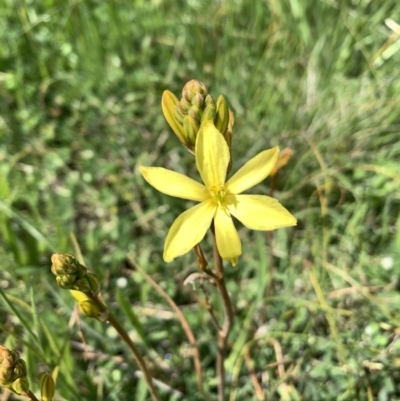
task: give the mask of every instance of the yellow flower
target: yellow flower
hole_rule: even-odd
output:
[[[228,260],[235,266],[242,252],[240,239],[231,216],[235,217],[247,227],[254,230],[273,230],[278,228],[296,225],[296,219],[276,200],[268,196],[254,195],[239,195],[243,192],[264,180],[275,166],[279,155],[279,148],[277,147],[262,152],[246,163],[239,171],[226,181],[226,173],[230,158],[229,148],[221,133],[217,130],[212,122],[206,122],[202,126],[198,134],[195,148],[196,164],[204,185],[188,177],[176,172],[162,168],[141,166],[140,171],[147,182],[161,192],[171,196],[196,201],[200,203],[184,212],[175,220],[168,233],[164,247],[164,260],[169,263],[175,258],[186,253],[202,240],[214,219],[216,239],[218,250],[222,258]]]

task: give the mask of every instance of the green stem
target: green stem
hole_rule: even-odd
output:
[[[224,310],[224,321],[221,329],[218,333],[218,352],[216,365],[216,369],[218,380],[218,401],[225,401],[225,369],[224,364],[226,353],[227,340],[234,322],[234,314],[230,298],[226,286],[224,276],[223,262],[218,250],[216,240],[214,226],[212,226],[211,229],[213,236],[213,249],[215,265],[215,277],[217,288],[222,298]]]
[[[267,231],[266,234],[268,246],[269,264],[269,281],[266,292],[266,298],[269,298],[272,294],[273,289],[274,285],[274,263],[273,244],[273,240],[274,236],[273,231]],[[278,173],[274,175],[271,177],[270,186],[270,191],[269,196],[272,197],[274,196],[274,192],[276,183],[276,178]]]
[[[91,293],[85,293],[99,308],[101,312],[108,312],[107,320],[114,328],[118,333],[123,340],[129,347],[133,354],[137,364],[141,370],[143,374],[147,384],[149,390],[153,400],[156,401],[160,401],[160,398],[154,386],[153,382],[152,377],[142,356],[137,348],[125,330],[121,325],[117,319],[107,308],[99,299],[99,298]]]
[[[28,394],[27,395],[31,401],[39,401],[33,393],[29,390]]]

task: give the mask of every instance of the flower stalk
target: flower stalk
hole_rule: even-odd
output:
[[[154,385],[152,377],[142,356],[136,346],[118,320],[108,309],[106,305],[99,299],[99,283],[97,278],[93,273],[88,273],[86,267],[80,264],[73,255],[56,253],[52,255],[51,259],[53,264],[51,270],[56,276],[57,284],[62,288],[71,290],[71,294],[78,302],[78,307],[83,314],[103,322],[108,321],[114,328],[122,339],[127,345],[131,351],[137,364],[141,370],[143,374],[153,401],[160,401],[160,398]]]
[[[234,322],[234,313],[230,297],[226,287],[223,264],[222,258],[218,250],[214,224],[211,228],[213,240],[213,253],[215,265],[215,275],[216,285],[222,299],[224,311],[224,321],[222,326],[218,333],[218,351],[216,365],[216,371],[218,379],[218,401],[224,401],[225,397],[225,368],[224,363],[225,361],[228,338]]]
[[[28,398],[32,401],[39,401],[37,397],[29,390],[28,394],[27,395]]]

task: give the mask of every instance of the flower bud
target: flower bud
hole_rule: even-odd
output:
[[[70,290],[70,292],[74,299],[78,302],[89,300],[89,297],[84,293],[80,291],[74,290]]]
[[[194,143],[196,139],[196,135],[199,129],[199,126],[194,119],[190,116],[185,116],[183,125],[185,133],[186,138],[188,143]]]
[[[99,289],[99,281],[96,275],[87,272],[87,268],[78,262],[74,256],[67,254],[55,254],[51,257],[53,264],[51,268],[53,274],[57,275],[56,280],[59,286],[64,289],[70,289],[85,292],[89,292],[98,293]]]
[[[181,108],[175,104],[173,112],[173,116],[179,124],[183,124],[183,122],[185,115],[181,110]]]
[[[98,293],[99,289],[99,283],[96,275],[95,275],[91,273],[87,273],[84,277],[80,279],[75,281],[72,285],[67,288],[83,292],[91,292]]]
[[[21,377],[15,380],[8,389],[9,390],[17,394],[22,395],[27,395],[29,391],[29,383],[28,379],[24,376],[25,377]]]
[[[229,120],[229,112],[228,108],[227,103],[224,97],[222,95],[218,97],[217,101],[216,110],[216,114],[214,122],[217,129],[224,135],[225,132],[228,126]]]
[[[98,320],[102,322],[106,321],[108,317],[108,310],[104,304],[102,308],[91,299],[84,293],[80,291],[70,290],[71,294],[78,303],[78,307],[80,312],[90,317],[96,318]]]
[[[108,310],[102,311],[101,311],[99,307],[96,303],[89,299],[88,300],[82,301],[78,303],[78,307],[81,313],[85,314],[86,316],[94,318],[102,322],[106,322],[108,315]]]
[[[190,103],[194,106],[198,106],[196,107],[202,108],[204,101],[204,97],[200,94],[198,93],[194,95]]]
[[[5,385],[10,384],[17,378],[27,373],[26,372],[24,361],[20,359],[19,354],[16,350],[11,351],[7,348],[1,345],[0,346],[0,385]]]
[[[79,263],[73,255],[69,254],[56,253],[51,256],[52,265],[51,269],[52,269],[53,274],[57,275],[62,274],[67,271],[71,273],[78,272],[84,267],[81,265]]]
[[[81,279],[86,275],[87,271],[86,267],[79,263],[73,255],[57,253],[52,255],[51,259],[52,263],[51,270],[54,275],[56,275],[57,284],[62,288],[72,288],[75,284],[75,283]]]
[[[207,96],[208,92],[206,87],[203,83],[196,80],[189,80],[185,85],[182,91],[182,98],[189,102],[190,103],[192,103],[192,100],[194,96],[200,95],[203,99]]]
[[[63,287],[65,288],[72,289],[84,292],[90,292],[91,290],[91,288],[86,276],[76,281],[73,284],[68,287]]]
[[[193,106],[188,110],[187,115],[188,115],[194,119],[198,124],[200,123],[203,112],[204,111],[197,106]]]
[[[179,101],[179,107],[180,109],[183,114],[188,114],[189,111],[192,105],[190,102],[183,98]]]
[[[227,173],[229,173],[232,167],[232,162],[233,164],[232,157],[232,134],[234,123],[234,116],[233,112],[229,109],[229,119],[228,126],[224,134],[223,135],[228,145],[230,153],[230,159],[229,164],[227,169]]]
[[[205,99],[205,107],[210,106],[208,105],[212,105],[216,106],[215,105],[214,99],[210,96],[212,95],[207,95]]]
[[[215,105],[211,104],[209,104],[205,109],[202,115],[201,119],[201,123],[202,123],[209,120],[214,121],[215,116],[216,114],[216,110]]]
[[[95,294],[99,294],[98,293],[100,289],[100,285],[99,280],[95,274],[91,273],[87,273],[85,277],[88,283],[90,290],[91,291]]]
[[[186,143],[184,131],[183,126],[183,114],[178,107],[179,101],[175,95],[170,91],[167,90],[163,92],[162,100],[161,102],[163,114],[171,128],[177,136],[181,143],[186,147],[189,145]],[[175,115],[179,113],[175,110],[178,109],[180,114],[181,118],[179,118]]]
[[[5,347],[0,344],[0,386],[8,389],[8,390],[18,394],[26,394],[29,390],[29,383],[26,377],[26,365],[24,360],[20,359],[18,351],[12,350],[12,351]]]
[[[170,91],[164,91],[162,99],[162,110],[167,121],[177,136],[180,141],[190,152],[194,153],[197,134],[203,123],[210,120],[213,121],[216,127],[224,136],[229,146],[231,143],[227,138],[231,112],[228,108],[226,100],[222,95],[218,97],[217,105],[214,100],[203,83],[196,80],[191,80],[186,83],[182,91],[182,96],[179,101]],[[191,119],[186,118],[188,115]]]
[[[48,372],[45,372],[41,375],[40,380],[40,385],[41,397],[42,401],[52,401],[55,393],[55,383],[52,377]]]

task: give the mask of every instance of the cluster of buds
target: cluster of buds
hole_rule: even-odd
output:
[[[162,109],[165,117],[170,126],[181,142],[189,151],[194,152],[197,134],[203,122],[211,120],[227,141],[229,148],[231,148],[231,140],[233,124],[234,123],[233,114],[228,108],[226,100],[221,94],[218,98],[216,103],[208,92],[206,86],[202,83],[196,80],[192,80],[187,82],[182,91],[182,97],[180,100],[169,90],[164,91],[162,98]]]
[[[80,312],[86,315],[97,319],[101,321],[106,321],[108,316],[108,310],[103,304],[99,302],[97,296],[100,288],[97,276],[88,272],[86,267],[78,262],[78,261],[73,255],[69,254],[56,253],[52,255],[51,259],[52,263],[51,270],[54,275],[56,275],[56,280],[59,287],[70,290],[72,295],[77,301]]]
[[[7,348],[1,345],[0,346],[0,386],[14,393],[21,395],[27,395],[29,392],[29,384],[28,380],[26,376],[26,365],[24,360],[20,359],[18,352],[14,350],[11,351]]]
[[[68,289],[86,292],[92,292],[97,294],[99,290],[99,282],[97,278],[94,274],[88,272],[86,267],[78,262],[74,256],[70,254],[54,253],[51,258],[52,263],[51,270],[54,275],[56,275],[56,279],[58,286],[64,289]]]

